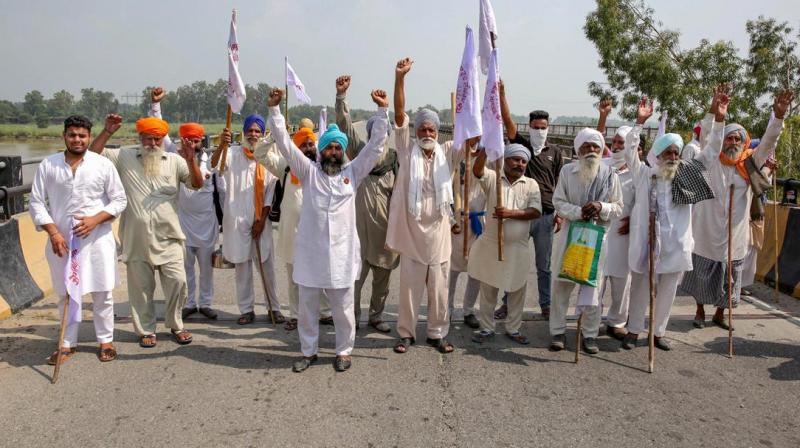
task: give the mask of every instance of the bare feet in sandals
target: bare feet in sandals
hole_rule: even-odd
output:
[[[62,350],[61,364],[64,364],[70,357],[76,353],[76,348],[68,348],[64,347]],[[50,365],[56,365],[58,355],[58,351],[54,351],[47,359],[47,363]]]
[[[114,361],[117,357],[117,352],[113,344],[114,343],[108,343],[101,343],[97,355],[100,362],[107,362]]]

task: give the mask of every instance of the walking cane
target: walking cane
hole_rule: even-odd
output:
[[[275,325],[275,320],[269,292],[263,270],[262,260],[260,246],[260,238],[258,239],[254,239],[253,242],[256,246],[257,255],[258,259],[258,263],[259,271],[268,307],[268,313],[272,324]]]
[[[70,299],[69,294],[67,294],[64,302],[63,313],[61,320],[58,343],[57,352],[56,362],[52,379],[51,380],[51,384],[55,384],[58,379],[61,365],[63,349],[62,346],[63,346],[66,324],[67,317],[69,310],[69,305]]]
[[[576,364],[579,362],[580,354],[581,337],[583,313],[581,311],[577,320],[576,335],[575,359]]]
[[[733,340],[733,328],[732,295],[732,250],[731,246],[732,240],[732,215],[733,207],[734,187],[731,183],[729,191],[728,231],[727,245],[727,263],[728,307],[728,354],[731,359],[734,355]]]
[[[655,230],[656,223],[655,198],[656,187],[655,189],[656,177],[655,175],[651,177],[651,184],[649,209],[649,242],[648,246],[649,268],[649,309],[648,332],[648,372],[653,374],[654,368],[654,309],[656,293],[655,276],[655,254],[654,252],[656,239]]]

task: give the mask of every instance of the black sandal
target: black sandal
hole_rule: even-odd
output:
[[[237,324],[242,325],[252,324],[254,322],[255,318],[255,313],[253,312],[247,312],[249,313],[245,313],[241,314],[237,321]]]
[[[443,338],[427,338],[426,340],[427,344],[437,349],[440,353],[444,354],[448,354],[454,352],[454,346],[445,339]]]
[[[415,343],[414,338],[402,338],[395,344],[394,348],[394,352],[401,354],[407,353],[409,347]]]

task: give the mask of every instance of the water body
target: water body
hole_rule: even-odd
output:
[[[19,140],[11,139],[9,140],[0,140],[0,156],[11,156],[18,155],[25,159],[37,157],[45,157],[64,150],[64,146],[63,140],[55,139],[41,139]],[[38,164],[32,164],[28,165],[23,165],[23,183],[26,184],[32,182]]]

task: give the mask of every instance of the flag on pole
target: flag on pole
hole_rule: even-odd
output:
[[[320,138],[325,131],[327,127],[327,107],[323,106],[320,111],[318,124],[318,128],[317,137]]]
[[[484,75],[488,74],[488,70],[490,55],[493,48],[491,35],[494,34],[497,38],[497,28],[493,8],[489,0],[480,0],[479,23],[479,54],[481,62],[481,69]]]
[[[466,30],[465,45],[457,81],[454,128],[454,148],[462,148],[466,140],[482,134],[479,91],[478,83],[479,79],[477,60],[477,56],[472,29],[467,25]]]
[[[295,95],[298,101],[303,104],[311,104],[311,99],[306,93],[305,88],[303,84],[288,61],[288,58],[286,58],[286,84],[294,88]]]
[[[668,114],[666,110],[665,110],[662,115],[660,120],[657,134],[657,138],[663,136],[666,132],[666,125],[668,117]]]
[[[64,270],[64,278],[68,300],[70,300],[69,311],[66,321],[68,325],[72,323],[81,322],[81,315],[82,293],[80,273],[80,238],[74,234],[74,230],[70,230],[67,261]]]
[[[246,98],[245,85],[239,73],[238,67],[239,61],[239,49],[237,37],[236,23],[237,12],[235,8],[232,13],[228,45],[228,56],[229,74],[227,90],[227,97],[228,103],[234,113],[240,113]]]
[[[500,108],[499,89],[498,83],[499,77],[497,58],[497,49],[493,49],[491,55],[489,63],[487,80],[482,111],[482,137],[481,142],[486,152],[489,161],[495,161],[503,156],[504,152],[504,141],[502,117]]]

